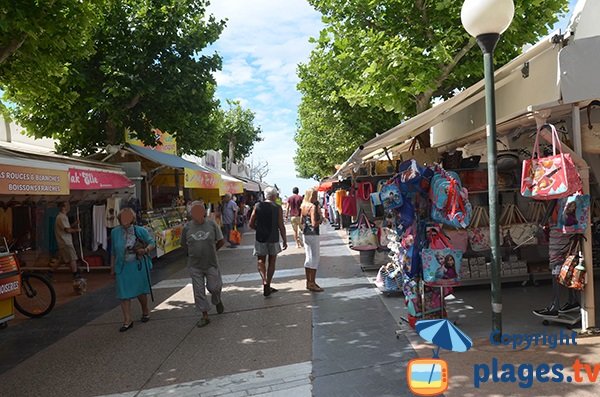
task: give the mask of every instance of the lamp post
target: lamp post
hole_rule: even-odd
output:
[[[502,328],[501,268],[498,205],[497,172],[497,150],[495,100],[494,73],[493,53],[501,34],[509,27],[514,15],[514,5],[512,0],[464,0],[461,12],[461,20],[465,29],[471,36],[475,37],[479,46],[483,52],[485,83],[486,125],[488,164],[489,206],[491,253],[491,293],[492,315],[492,330],[497,340],[501,338]]]

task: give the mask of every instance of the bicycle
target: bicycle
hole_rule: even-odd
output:
[[[23,269],[24,263],[20,258],[20,254],[31,249],[31,247],[23,248],[19,250],[14,248],[14,243],[9,246],[7,245],[7,250],[13,249],[14,258],[19,266],[21,278],[21,294],[14,298],[14,305],[17,310],[24,315],[31,318],[38,318],[46,315],[52,311],[56,303],[56,292],[50,280],[44,275]]]

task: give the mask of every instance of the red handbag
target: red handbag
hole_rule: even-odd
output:
[[[362,182],[357,184],[358,195],[358,199],[365,201],[369,201],[370,199],[370,194],[374,192],[374,188],[372,183],[370,182]]]
[[[562,145],[555,127],[553,125],[549,125],[552,135],[553,156],[540,158],[539,149],[539,139],[540,133],[544,126],[538,130],[536,137],[531,159],[525,160],[523,162],[521,185],[521,193],[524,197],[528,197],[539,200],[550,200],[567,197],[582,189],[582,183],[578,172],[570,155],[562,152]]]
[[[353,189],[352,189],[346,197],[345,195],[342,199],[342,214],[347,216],[356,217],[357,215],[357,205],[355,193]]]

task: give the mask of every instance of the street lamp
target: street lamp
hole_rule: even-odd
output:
[[[493,53],[500,36],[510,25],[514,15],[514,5],[512,0],[464,0],[461,12],[461,20],[465,29],[471,36],[475,37],[479,46],[483,52],[485,83],[486,121],[486,128],[488,160],[489,209],[491,253],[491,271],[492,331],[498,341],[501,337],[502,329],[501,267],[498,215],[497,164],[497,151],[494,74]]]

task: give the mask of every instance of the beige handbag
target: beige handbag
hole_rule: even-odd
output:
[[[468,230],[469,243],[472,251],[479,252],[489,250],[491,245],[490,241],[489,222],[489,217],[486,207],[477,206],[473,208],[472,219]]]
[[[439,154],[437,149],[431,148],[416,148],[418,139],[414,137],[408,150],[409,151],[400,155],[400,161],[403,162],[408,160],[413,159],[421,166],[425,164],[430,165],[439,162]]]
[[[518,207],[514,204],[509,204],[504,207],[503,213],[500,218],[500,225],[502,237],[502,245],[507,246],[535,245],[538,244],[537,234],[538,230],[538,225],[531,223],[529,223]]]
[[[546,203],[542,201],[531,201],[529,204],[528,214],[529,212],[529,221],[532,223],[537,225],[541,223],[546,212]]]

